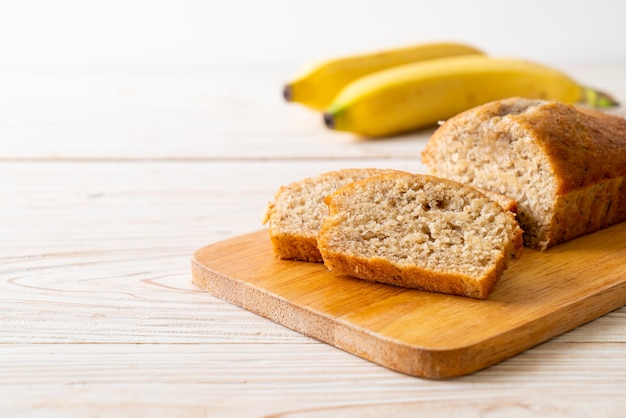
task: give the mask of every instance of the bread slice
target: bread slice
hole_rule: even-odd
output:
[[[348,274],[362,279],[406,287],[483,299],[488,297],[509,262],[518,258],[522,250],[522,234],[514,215],[475,189],[452,181],[431,176],[406,173],[392,173],[369,178],[349,184],[326,198],[330,215],[323,221],[318,240],[318,246],[328,270]]]
[[[323,262],[317,247],[317,238],[322,221],[329,211],[324,202],[324,198],[338,189],[356,180],[385,173],[398,172],[398,170],[370,168],[348,168],[319,175],[294,182],[279,189],[274,196],[274,201],[268,205],[263,221],[264,225],[269,222],[269,232],[274,254],[281,259],[291,259],[312,262]]]
[[[435,131],[422,153],[422,160],[432,174],[506,195],[516,200],[519,223],[524,230],[524,245],[541,250],[622,221],[626,220],[626,120],[622,117],[551,101],[512,98],[482,105],[451,118]]]

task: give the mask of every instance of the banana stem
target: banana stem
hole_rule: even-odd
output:
[[[591,88],[586,87],[582,87],[583,93],[583,102],[589,106],[596,108],[607,108],[612,107],[619,106],[619,102],[608,94]]]

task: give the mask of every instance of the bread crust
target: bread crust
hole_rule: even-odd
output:
[[[481,280],[458,274],[449,274],[439,273],[415,266],[401,268],[382,258],[367,258],[351,256],[340,252],[326,251],[324,255],[325,265],[332,271],[343,273],[368,281],[431,292],[462,296],[483,300],[488,298],[505,269],[507,265],[506,256],[500,257],[494,267]],[[521,247],[521,233],[519,240]]]
[[[513,116],[523,130],[533,135],[551,162],[554,175],[558,185],[557,194],[562,195],[574,190],[596,185],[605,180],[626,176],[626,119],[596,110],[555,102],[547,102],[535,111]]]

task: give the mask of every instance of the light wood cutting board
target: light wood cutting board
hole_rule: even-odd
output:
[[[468,374],[508,358],[555,336],[579,326],[626,304],[626,222],[541,252],[525,249],[522,258],[510,266],[489,298],[484,301],[406,289],[363,281],[349,276],[326,271],[322,264],[277,260],[272,253],[267,229],[213,244],[198,250],[192,257],[193,283],[214,295],[297,331],[389,368],[411,375],[432,378],[443,378]]]

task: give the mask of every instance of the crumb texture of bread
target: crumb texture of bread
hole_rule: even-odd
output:
[[[517,201],[517,216],[524,233],[524,245],[541,250],[622,221],[626,219],[626,121],[623,117],[552,101],[512,98],[493,102],[468,110],[446,121],[431,137],[422,154],[422,162],[428,167],[431,174],[508,196]]]
[[[317,238],[322,220],[328,213],[328,209],[324,202],[324,198],[338,189],[354,181],[384,173],[399,172],[392,169],[364,168],[348,168],[340,170],[324,173],[314,177],[303,179],[282,187],[276,192],[274,199],[268,206],[264,215],[263,224],[269,223],[269,231],[273,252],[278,258],[314,262],[323,262],[317,246]]]
[[[513,214],[472,187],[427,175],[404,173],[394,173],[371,177],[349,184],[328,197],[329,215],[323,222],[318,239],[318,246],[328,269],[367,280],[423,290],[484,299],[490,294],[509,262],[518,258],[522,249],[522,232]]]
[[[499,204],[506,210],[511,212],[516,213],[517,209],[517,201],[510,197],[493,191],[475,187],[479,191],[484,194],[492,200]]]

